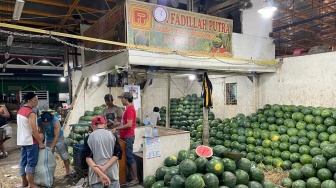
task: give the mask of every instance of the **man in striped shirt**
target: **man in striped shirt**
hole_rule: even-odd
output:
[[[45,146],[43,142],[43,138],[38,129],[37,122],[37,117],[33,109],[38,103],[38,99],[35,93],[29,92],[23,97],[27,105],[19,109],[17,116],[17,145],[21,146],[21,152],[20,173],[22,181],[22,187],[36,188],[38,187],[34,184],[34,180],[35,166],[37,165],[38,159],[39,148],[44,148]]]

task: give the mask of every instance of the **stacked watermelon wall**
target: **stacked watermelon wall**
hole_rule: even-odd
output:
[[[88,86],[84,87],[84,88],[78,97],[78,101],[71,112],[66,126],[70,125],[70,124],[74,124],[78,123],[78,119],[82,116],[83,116],[84,112],[88,110],[93,111],[95,106],[100,106],[98,105],[104,104],[104,95],[108,93],[109,91],[107,87],[106,86],[106,79],[104,82],[99,85],[95,84]],[[111,92],[114,97],[115,98],[114,103],[119,106],[123,106],[122,105],[120,101],[117,97],[119,95],[123,92],[123,88],[119,87],[115,87],[117,88],[112,88]],[[72,73],[73,77],[72,85],[73,89],[71,90],[76,91],[77,86],[78,88],[79,86],[78,84],[81,77],[81,71],[76,71]],[[65,130],[65,135],[67,136],[69,134],[69,130],[67,127],[63,130]]]
[[[168,98],[167,79],[168,78],[154,78],[153,81],[152,85],[148,86],[146,90],[142,92],[142,118],[143,118],[147,115],[145,114],[150,114],[155,106],[159,107],[164,106],[168,106],[167,102]],[[175,81],[176,85],[172,82],[171,83],[171,89],[170,98],[178,98],[183,97],[185,93],[187,94],[191,94],[195,93],[199,95],[201,94],[201,86],[196,81],[191,87],[190,83],[191,84],[189,80],[187,79],[175,79],[174,77],[174,83]],[[181,88],[182,92],[180,90]]]
[[[336,102],[335,98],[336,90],[336,84],[335,86],[336,79],[335,66],[336,52],[326,53],[284,58],[281,68],[274,74],[263,74],[260,76],[259,103],[259,107],[262,107],[263,105],[268,103],[273,104],[288,104],[308,106],[313,106],[336,107]]]

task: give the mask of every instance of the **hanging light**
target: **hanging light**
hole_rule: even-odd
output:
[[[261,13],[263,17],[268,18],[272,17],[274,13],[277,9],[277,7],[275,7],[271,1],[272,0],[265,0],[264,2],[265,6],[257,11],[260,15]]]
[[[195,80],[196,76],[194,74],[190,74],[192,75],[189,75],[189,80]]]
[[[23,0],[16,0],[16,1],[13,14],[13,20],[19,20],[21,16],[25,1]]]
[[[60,81],[63,82],[67,81],[66,80],[66,78],[64,77],[60,77]]]
[[[48,63],[48,60],[45,58],[43,58],[42,61],[42,63]]]
[[[99,81],[99,77],[95,75],[91,77],[91,78],[93,82],[98,82]]]

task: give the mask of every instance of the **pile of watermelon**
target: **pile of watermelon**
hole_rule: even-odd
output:
[[[79,124],[85,123],[89,123],[90,124],[92,120],[95,116],[101,115],[102,111],[106,106],[107,105],[103,104],[102,105],[94,107],[94,110],[92,111],[88,111],[90,110],[85,111],[84,116],[81,116],[78,121]]]
[[[235,161],[232,159],[223,157],[223,153],[216,153],[219,155],[208,158],[200,157],[196,154],[195,148],[189,151],[183,150],[179,151],[178,156],[170,156],[165,159],[164,166],[159,167],[156,171],[155,175],[147,176],[144,180],[144,188],[151,188],[167,187],[178,188],[201,188],[205,187],[212,188],[229,188],[233,187],[240,188],[246,188],[250,187],[255,188],[275,188],[275,184],[270,181],[264,179],[264,174],[262,170],[254,167],[249,159],[245,158]],[[221,148],[225,146],[217,146]]]
[[[193,124],[195,120],[203,119],[203,99],[198,97],[197,97],[196,93],[191,95],[187,95],[184,97],[178,98],[174,98],[170,99],[170,127],[172,128],[184,130],[188,130],[188,126],[189,127]],[[208,116],[209,120],[214,120],[214,115],[211,111]]]
[[[163,105],[160,109],[160,113],[159,111],[161,119],[158,123],[158,126],[165,126],[166,124],[166,107],[164,106]]]
[[[334,178],[333,176],[336,171],[336,109],[316,107],[309,107],[289,105],[272,105],[266,104],[263,109],[260,109],[255,113],[249,115],[239,114],[230,119],[226,118],[222,120],[218,118],[210,122],[210,134],[209,143],[213,146],[224,146],[226,151],[241,153],[247,158],[255,163],[255,165],[262,169],[271,170],[275,168],[281,168],[284,170],[289,170],[291,181],[286,179],[284,183],[285,187],[290,187],[291,182],[293,183],[292,187],[312,187],[312,185],[322,185],[322,187],[336,187],[336,174]],[[202,144],[202,120],[196,120],[189,128],[191,137],[191,144],[196,146]]]

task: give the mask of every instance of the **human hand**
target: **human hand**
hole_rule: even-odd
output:
[[[109,178],[104,174],[100,176],[99,177],[101,181],[104,186],[108,186],[111,182]]]
[[[44,149],[45,148],[45,144],[41,143],[40,142],[39,147],[40,149]]]
[[[114,133],[116,132],[116,128],[114,128],[111,130],[113,134]]]
[[[104,166],[98,165],[93,166],[96,167],[102,171],[103,172],[106,170]]]

